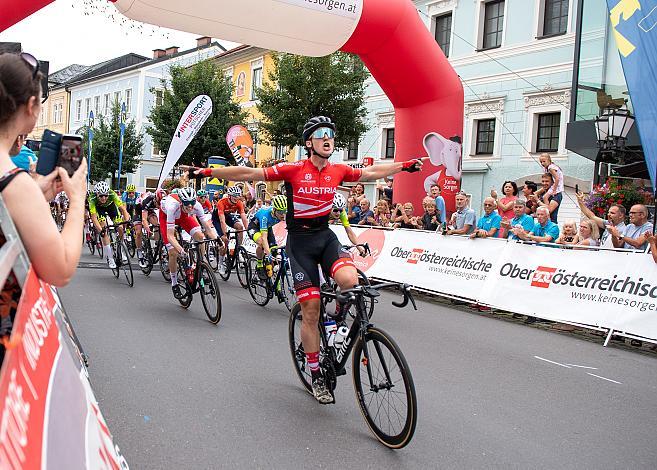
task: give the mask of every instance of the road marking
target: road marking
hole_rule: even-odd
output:
[[[622,383],[608,378],[604,377],[591,373],[587,373],[588,375],[596,377],[604,380],[618,384],[622,384]]]
[[[565,364],[572,367],[587,369],[596,370],[598,369],[595,367],[584,366],[580,365],[572,364]]]
[[[562,364],[557,362],[546,359],[538,356],[534,356],[534,358],[550,363],[566,368],[571,368],[571,366],[569,365]]]

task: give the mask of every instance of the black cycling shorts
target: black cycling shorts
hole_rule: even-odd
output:
[[[247,228],[247,233],[252,240],[257,243],[262,235],[262,233],[257,223],[252,220]],[[277,245],[277,242],[271,226],[267,231],[267,237],[268,243],[270,247]]]
[[[241,222],[241,218],[235,214],[230,214],[224,213],[226,226],[235,229],[236,223]],[[221,225],[220,220],[214,211],[212,217],[212,222],[215,229],[219,237],[228,234],[224,234]]]
[[[291,269],[294,279],[294,286],[299,302],[320,298],[319,285],[319,264],[323,271],[333,277],[336,271],[345,266],[354,266],[350,253],[344,249],[333,231],[327,228],[319,231],[300,233],[288,232],[286,251],[289,257]]]
[[[116,205],[112,203],[105,207],[100,206],[96,206],[97,216],[98,218],[103,217],[107,218],[109,216],[110,219],[115,222],[120,221],[121,217],[118,209]]]

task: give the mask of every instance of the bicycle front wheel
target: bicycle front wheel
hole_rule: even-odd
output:
[[[238,280],[242,288],[248,288],[248,268],[247,264],[248,260],[248,255],[246,251],[243,247],[240,247],[237,252],[235,264],[235,269]]]
[[[171,277],[169,269],[168,256],[168,251],[166,247],[162,246],[160,250],[159,260],[161,273],[166,282],[171,282]]]
[[[281,276],[280,281],[280,286],[279,286],[285,305],[290,313],[292,310],[292,308],[297,301],[292,272],[288,264],[285,268],[285,275]]]
[[[216,241],[212,241],[206,244],[206,255],[207,261],[212,270],[216,272],[219,266],[219,255],[217,246]]]
[[[234,255],[232,256],[228,253],[226,253],[221,262],[221,266],[219,266],[219,275],[223,281],[228,281],[234,262]]]
[[[142,267],[140,263],[140,268],[142,272],[145,276],[149,276],[152,271],[153,267],[153,250],[150,241],[147,237],[144,237],[142,245],[143,255],[145,263]]]
[[[364,344],[360,337],[354,347],[352,369],[354,387],[358,404],[362,414],[370,429],[380,442],[392,449],[404,448],[412,439],[417,421],[417,399],[411,372],[401,350],[390,336],[380,329],[370,327],[366,332]]]
[[[130,287],[134,287],[134,279],[133,272],[129,256],[127,256],[129,253],[125,241],[122,241],[120,244],[121,256],[116,257],[120,260],[122,270],[127,282]],[[125,255],[125,260],[121,259]]]
[[[199,268],[199,290],[203,306],[207,316],[211,323],[216,324],[220,322],[222,310],[221,296],[218,283],[213,271],[207,263],[202,262]]]
[[[270,299],[268,285],[268,280],[264,280],[260,278],[257,272],[257,261],[256,257],[250,257],[248,263],[248,270],[247,274],[248,282],[248,289],[251,296],[257,305],[266,306]]]
[[[312,388],[311,384],[312,380],[310,369],[307,365],[307,358],[301,340],[301,329],[302,317],[301,306],[298,302],[292,307],[289,322],[289,345],[294,368],[304,388],[310,393],[312,393]]]

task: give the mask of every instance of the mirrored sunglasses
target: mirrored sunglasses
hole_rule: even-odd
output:
[[[326,127],[322,127],[317,129],[313,132],[312,137],[318,139],[322,139],[325,137],[331,139],[335,137],[335,132],[333,129]]]

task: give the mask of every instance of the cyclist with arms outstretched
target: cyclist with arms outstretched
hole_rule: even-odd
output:
[[[333,403],[333,398],[321,372],[319,361],[320,340],[318,326],[320,310],[319,265],[334,278],[341,289],[349,289],[358,285],[357,271],[348,252],[342,249],[340,242],[327,225],[337,188],[342,182],[373,181],[402,171],[413,172],[421,170],[422,158],[404,162],[374,165],[363,169],[353,168],[347,165],[330,163],[329,159],[335,148],[335,126],[329,118],[319,116],[310,119],[304,126],[302,138],[308,155],[306,160],[289,163],[282,163],[263,169],[236,167],[197,170],[197,174],[235,181],[261,180],[274,181],[285,181],[288,208],[286,220],[288,232],[287,251],[295,281],[295,288],[302,311],[301,337],[312,377],[312,387],[315,398],[322,404]]]

